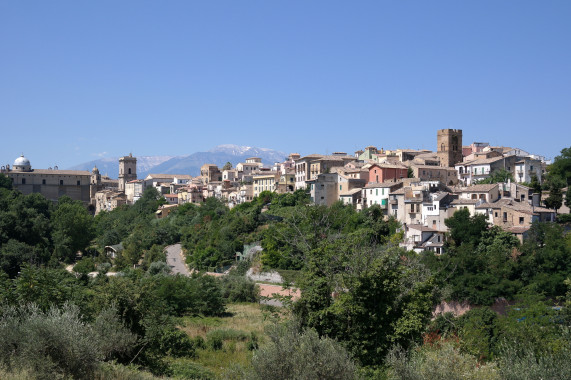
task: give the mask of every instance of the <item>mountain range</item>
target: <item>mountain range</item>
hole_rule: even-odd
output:
[[[234,166],[240,162],[245,162],[245,159],[251,157],[260,157],[263,163],[267,166],[271,165],[276,162],[283,162],[287,156],[286,153],[272,149],[233,145],[234,144],[226,144],[217,146],[205,152],[196,152],[188,155],[176,156],[137,156],[137,175],[139,179],[146,177],[149,173],[174,174],[188,174],[192,176],[196,176],[200,175],[200,167],[205,164],[217,164],[220,168],[229,161]],[[69,168],[71,170],[91,170],[96,165],[101,174],[109,176],[111,178],[118,178],[119,166],[119,157],[104,158],[83,163]]]

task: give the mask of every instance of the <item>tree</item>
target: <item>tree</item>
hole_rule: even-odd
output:
[[[548,176],[552,178],[555,177],[559,178],[564,185],[562,187],[568,186],[571,181],[571,147],[561,149],[561,154],[555,157],[553,164],[547,166]]]
[[[414,178],[414,174],[412,168],[410,167],[408,167],[407,172],[407,177],[410,178]]]
[[[482,180],[478,181],[479,184],[486,184],[503,183],[508,181],[509,180],[513,181],[514,180],[513,176],[511,172],[505,169],[501,169],[497,170],[494,170],[490,175],[490,176]]]
[[[460,209],[453,214],[453,216],[445,220],[445,224],[449,229],[449,235],[456,247],[466,243],[471,243],[475,246],[479,244],[482,234],[487,228],[486,216],[482,214],[471,216],[468,209]]]
[[[531,180],[530,184],[529,184],[535,194],[536,193],[541,194],[542,190],[541,187],[541,183],[540,185],[539,180],[536,174],[535,173],[531,175]]]
[[[228,170],[232,169],[233,166],[231,162],[225,162],[227,163],[223,166],[222,170]]]
[[[5,176],[5,175],[0,173],[0,188],[5,188],[3,189],[11,190],[12,188],[12,182],[9,177]]]
[[[563,203],[562,184],[558,181],[552,181],[549,186],[550,186],[549,196],[544,201],[547,208],[555,209],[556,211],[561,207]]]
[[[61,197],[56,210],[52,216],[52,223],[54,230],[54,241],[56,257],[60,260],[70,261],[74,259],[76,252],[80,251],[86,248],[94,236],[93,223],[93,218],[81,202],[72,200],[68,197]]]
[[[398,248],[367,247],[355,245],[361,238],[345,242],[341,241],[315,251],[305,269],[303,277],[299,284],[302,291],[301,298],[294,305],[294,313],[304,326],[315,328],[320,335],[331,337],[343,343],[357,360],[363,365],[377,366],[383,363],[384,357],[392,345],[397,344],[408,347],[414,340],[418,342],[430,317],[434,300],[434,288],[432,279],[416,256]]]

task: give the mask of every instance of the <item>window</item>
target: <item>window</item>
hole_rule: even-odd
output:
[[[80,180],[77,180],[77,186],[80,186]]]
[[[503,215],[503,221],[506,222],[507,222],[507,212],[504,212]]]
[[[519,224],[522,225],[524,224],[524,217],[519,217]]]
[[[46,184],[46,180],[44,179],[42,179],[42,185],[45,185]]]
[[[63,180],[60,180],[60,185],[63,185]]]
[[[494,216],[497,217],[498,217],[498,213],[496,211]]]
[[[339,190],[342,190],[342,185],[339,185]]]
[[[376,194],[378,197],[378,189],[376,189]]]
[[[128,169],[128,174],[131,174],[131,168]]]
[[[21,181],[23,185],[26,184],[26,179],[24,178],[22,178],[22,181]]]

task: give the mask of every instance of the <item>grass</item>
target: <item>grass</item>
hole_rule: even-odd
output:
[[[227,305],[228,316],[218,317],[185,317],[180,320],[181,329],[193,338],[200,336],[206,341],[216,338],[222,339],[222,348],[216,351],[206,343],[206,348],[197,349],[197,358],[172,359],[171,367],[179,367],[181,372],[186,368],[215,375],[209,378],[222,378],[226,370],[236,364],[246,367],[250,364],[252,353],[248,348],[252,333],[258,338],[258,342],[262,344],[266,338],[265,331],[265,326],[271,323],[276,318],[287,318],[282,310],[269,308],[255,303],[238,303]]]

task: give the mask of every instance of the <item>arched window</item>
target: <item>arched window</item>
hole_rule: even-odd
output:
[[[443,142],[441,145],[441,152],[444,152],[445,150],[445,145]]]
[[[128,169],[128,174],[131,174],[131,168]]]

